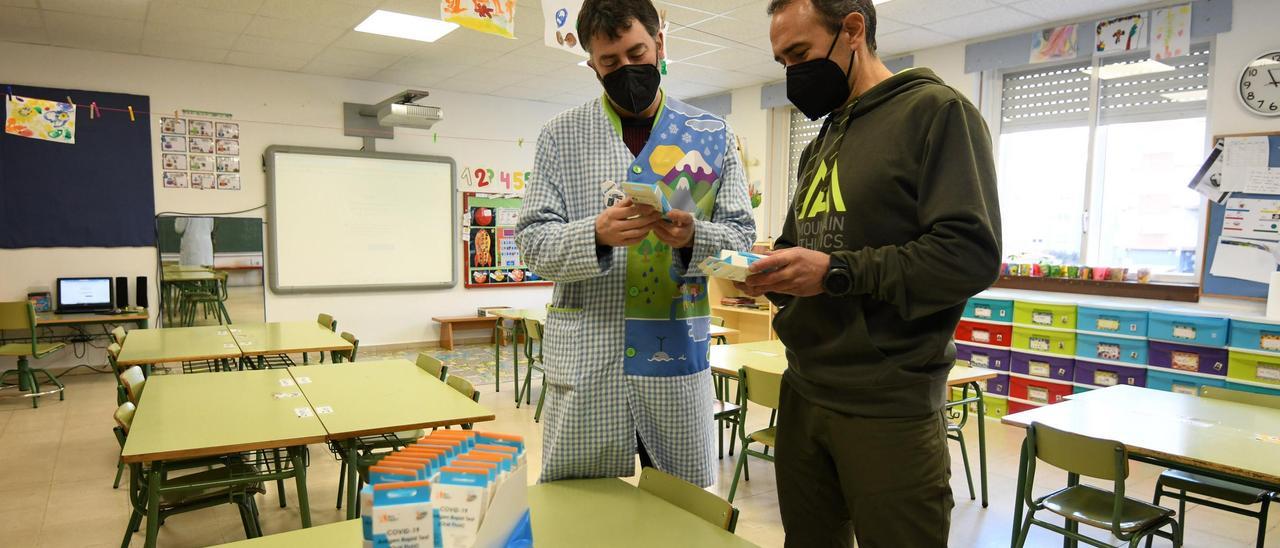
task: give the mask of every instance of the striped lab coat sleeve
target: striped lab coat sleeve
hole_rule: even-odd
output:
[[[559,171],[560,165],[554,137],[548,129],[544,127],[538,139],[533,173],[523,202],[517,227],[516,241],[523,261],[538,276],[554,282],[572,282],[585,280],[606,274],[612,265],[612,250],[606,248],[604,253],[598,252],[595,237],[595,220],[594,215],[571,221],[565,197],[564,180]]]

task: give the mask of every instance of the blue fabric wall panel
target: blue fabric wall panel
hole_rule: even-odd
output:
[[[0,91],[10,89],[14,95],[65,102],[68,96],[77,104],[75,144],[56,143],[0,133],[0,248],[51,247],[111,247],[152,246],[154,242],[154,203],[149,108],[148,96],[0,84]],[[88,104],[97,102],[103,116],[90,120]],[[102,110],[132,106],[137,120],[131,122],[128,113]]]

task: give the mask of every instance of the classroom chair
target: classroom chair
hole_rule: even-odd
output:
[[[477,402],[479,401],[480,393],[470,381],[460,376],[452,375],[447,378],[446,383],[456,391]],[[461,425],[463,429],[469,430],[473,428],[471,423]]]
[[[1153,503],[1159,505],[1163,496],[1178,500],[1181,525],[1185,530],[1187,517],[1185,506],[1188,501],[1204,506],[1256,519],[1258,523],[1255,545],[1259,548],[1264,546],[1267,527],[1269,506],[1272,501],[1280,501],[1280,492],[1272,492],[1236,483],[1178,470],[1166,470],[1157,479]],[[1199,392],[1201,397],[1235,402],[1247,405],[1280,409],[1280,396],[1248,392],[1204,385]],[[1260,510],[1254,511],[1239,507],[1260,505]],[[1216,500],[1226,501],[1239,506],[1224,504]],[[1199,497],[1210,497],[1216,501]],[[1148,538],[1147,547],[1152,545]]]
[[[442,381],[446,379],[448,367],[440,360],[424,352],[420,352],[416,360],[416,363],[418,367],[438,378]]]
[[[123,326],[116,326],[111,332],[112,339],[115,343],[119,345],[123,345],[126,336],[126,332]]]
[[[754,457],[773,462],[775,458],[762,451],[756,451],[750,447],[750,443],[757,442],[769,449],[776,446],[776,427],[772,426],[747,434],[746,429],[749,401],[770,409],[776,410],[779,406],[782,375],[747,366],[740,369],[738,386],[741,405],[739,409],[737,432],[742,440],[742,445],[728,499],[731,504],[736,493],[739,477],[746,467],[748,457]]]
[[[33,408],[38,407],[38,397],[58,392],[60,401],[65,399],[63,384],[45,369],[29,367],[28,357],[39,360],[65,347],[65,343],[42,343],[37,340],[36,315],[33,305],[27,301],[0,302],[0,331],[11,330],[29,332],[30,340],[25,340],[25,336],[18,342],[0,344],[0,356],[17,356],[17,368],[0,372],[0,383],[4,383],[7,377],[17,376],[16,386],[31,398]],[[56,388],[42,393],[36,374],[45,376]]]
[[[523,395],[526,404],[531,402],[532,371],[542,372],[545,383],[545,373],[543,355],[543,323],[535,319],[525,318],[524,323],[526,365],[526,374],[522,390],[517,386],[516,403],[518,409]],[[539,400],[534,417],[535,422],[539,422],[545,398],[545,384],[541,391]],[[534,351],[535,342],[537,348],[536,355]]]
[[[169,516],[228,503],[235,504],[239,510],[246,538],[262,536],[255,495],[265,493],[261,483],[241,485],[202,487],[202,484],[225,480],[237,475],[251,475],[256,472],[251,465],[244,462],[239,454],[222,457],[172,461],[166,463],[165,488],[179,488],[190,486],[190,491],[165,494],[160,497],[159,520],[162,525]],[[147,514],[149,470],[138,462],[130,465],[129,495],[132,511],[122,542],[122,548],[127,548],[132,540],[132,535],[139,530],[143,517]],[[115,425],[113,432],[123,451],[135,412],[134,403],[126,402],[119,406],[114,414]],[[200,470],[186,475],[178,475],[185,470]]]
[[[720,327],[725,327],[725,321],[723,317],[715,316],[710,316],[710,324]],[[723,335],[719,335],[713,338],[716,344],[727,344],[727,338]]]
[[[204,318],[208,318],[210,314],[216,316],[219,325],[232,324],[232,320],[226,307],[225,303],[229,296],[227,285],[228,274],[223,271],[216,271],[214,280],[208,284],[185,289],[181,294],[180,301],[181,320],[179,325],[188,326],[195,325],[196,310],[201,310]]]
[[[331,331],[336,332],[336,327],[337,323],[331,314],[321,313],[317,317],[317,323],[323,327]],[[304,352],[302,355],[304,364],[308,364],[308,353]],[[320,351],[320,363],[324,363],[324,353]]]
[[[122,371],[117,361],[121,347],[118,343],[113,343],[108,346],[106,350],[108,362],[112,368],[113,375],[117,381],[117,405],[125,403],[128,399],[127,390],[120,377]]]
[[[638,485],[639,489],[656,496],[706,521],[731,533],[735,532],[739,510],[723,499],[693,484],[674,476],[651,467],[644,467]]]
[[[963,430],[969,418],[970,409],[968,404],[948,404],[945,408],[944,412],[947,416],[946,434],[948,439],[957,442],[960,447],[969,494],[971,500],[976,500],[975,490]],[[969,398],[970,387],[966,385],[962,390],[960,400],[964,400]]]
[[[146,382],[146,379],[140,366],[130,366],[123,372],[118,375],[118,379],[125,389],[129,401],[137,406]]]
[[[1014,547],[1019,548],[1025,545],[1031,526],[1035,525],[1064,535],[1064,545],[1074,545],[1079,541],[1093,546],[1110,548],[1112,544],[1080,534],[1078,525],[1083,524],[1106,530],[1132,548],[1137,547],[1144,538],[1154,535],[1171,540],[1176,548],[1182,546],[1182,532],[1172,510],[1125,496],[1125,481],[1129,473],[1127,448],[1117,441],[1089,437],[1059,430],[1034,422],[1027,427],[1021,466],[1026,468],[1025,481],[1019,488],[1027,512]],[[1037,498],[1033,496],[1036,465],[1039,460],[1068,472],[1066,487]],[[1113,481],[1113,490],[1109,491],[1080,483],[1080,476]],[[1066,528],[1036,518],[1034,514],[1044,509],[1065,519]],[[1160,530],[1167,525],[1171,532]]]
[[[724,458],[724,432],[727,427],[730,431],[730,439],[729,454],[732,458],[737,438],[738,418],[741,401],[739,400],[732,402],[726,400],[729,393],[729,382],[733,377],[712,371],[713,384],[716,392],[713,402],[713,420],[717,422],[718,436],[718,450],[719,458]]]
[[[352,348],[348,351],[331,351],[331,362],[335,364],[342,363],[343,361],[354,362],[355,360],[359,344],[359,340],[352,334],[344,331],[340,335],[343,339],[352,344]]]

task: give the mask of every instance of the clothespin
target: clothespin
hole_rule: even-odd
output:
[[[71,106],[75,106],[75,103],[69,95],[65,98],[67,99],[67,103],[73,105]]]
[[[127,107],[130,119],[131,122],[135,121],[135,116],[134,111],[132,106],[131,105]]]
[[[12,87],[8,85],[6,85],[6,100],[10,100],[11,99],[13,94]]]
[[[90,103],[90,119],[94,119],[95,117],[100,116],[100,113],[96,101]]]

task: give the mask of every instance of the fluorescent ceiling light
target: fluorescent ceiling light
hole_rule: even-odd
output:
[[[377,10],[355,27],[356,31],[426,42],[434,42],[459,27],[456,24],[429,18],[382,10]]]
[[[1207,100],[1207,90],[1195,90],[1193,91],[1188,91],[1167,93],[1160,95],[1164,98],[1174,102],[1195,102]]]
[[[1099,78],[1103,80],[1121,78],[1176,70],[1172,66],[1153,60],[1148,59],[1139,62],[1129,63],[1122,63],[1103,65],[1099,71]],[[1087,74],[1092,74],[1092,66],[1080,69]]]

